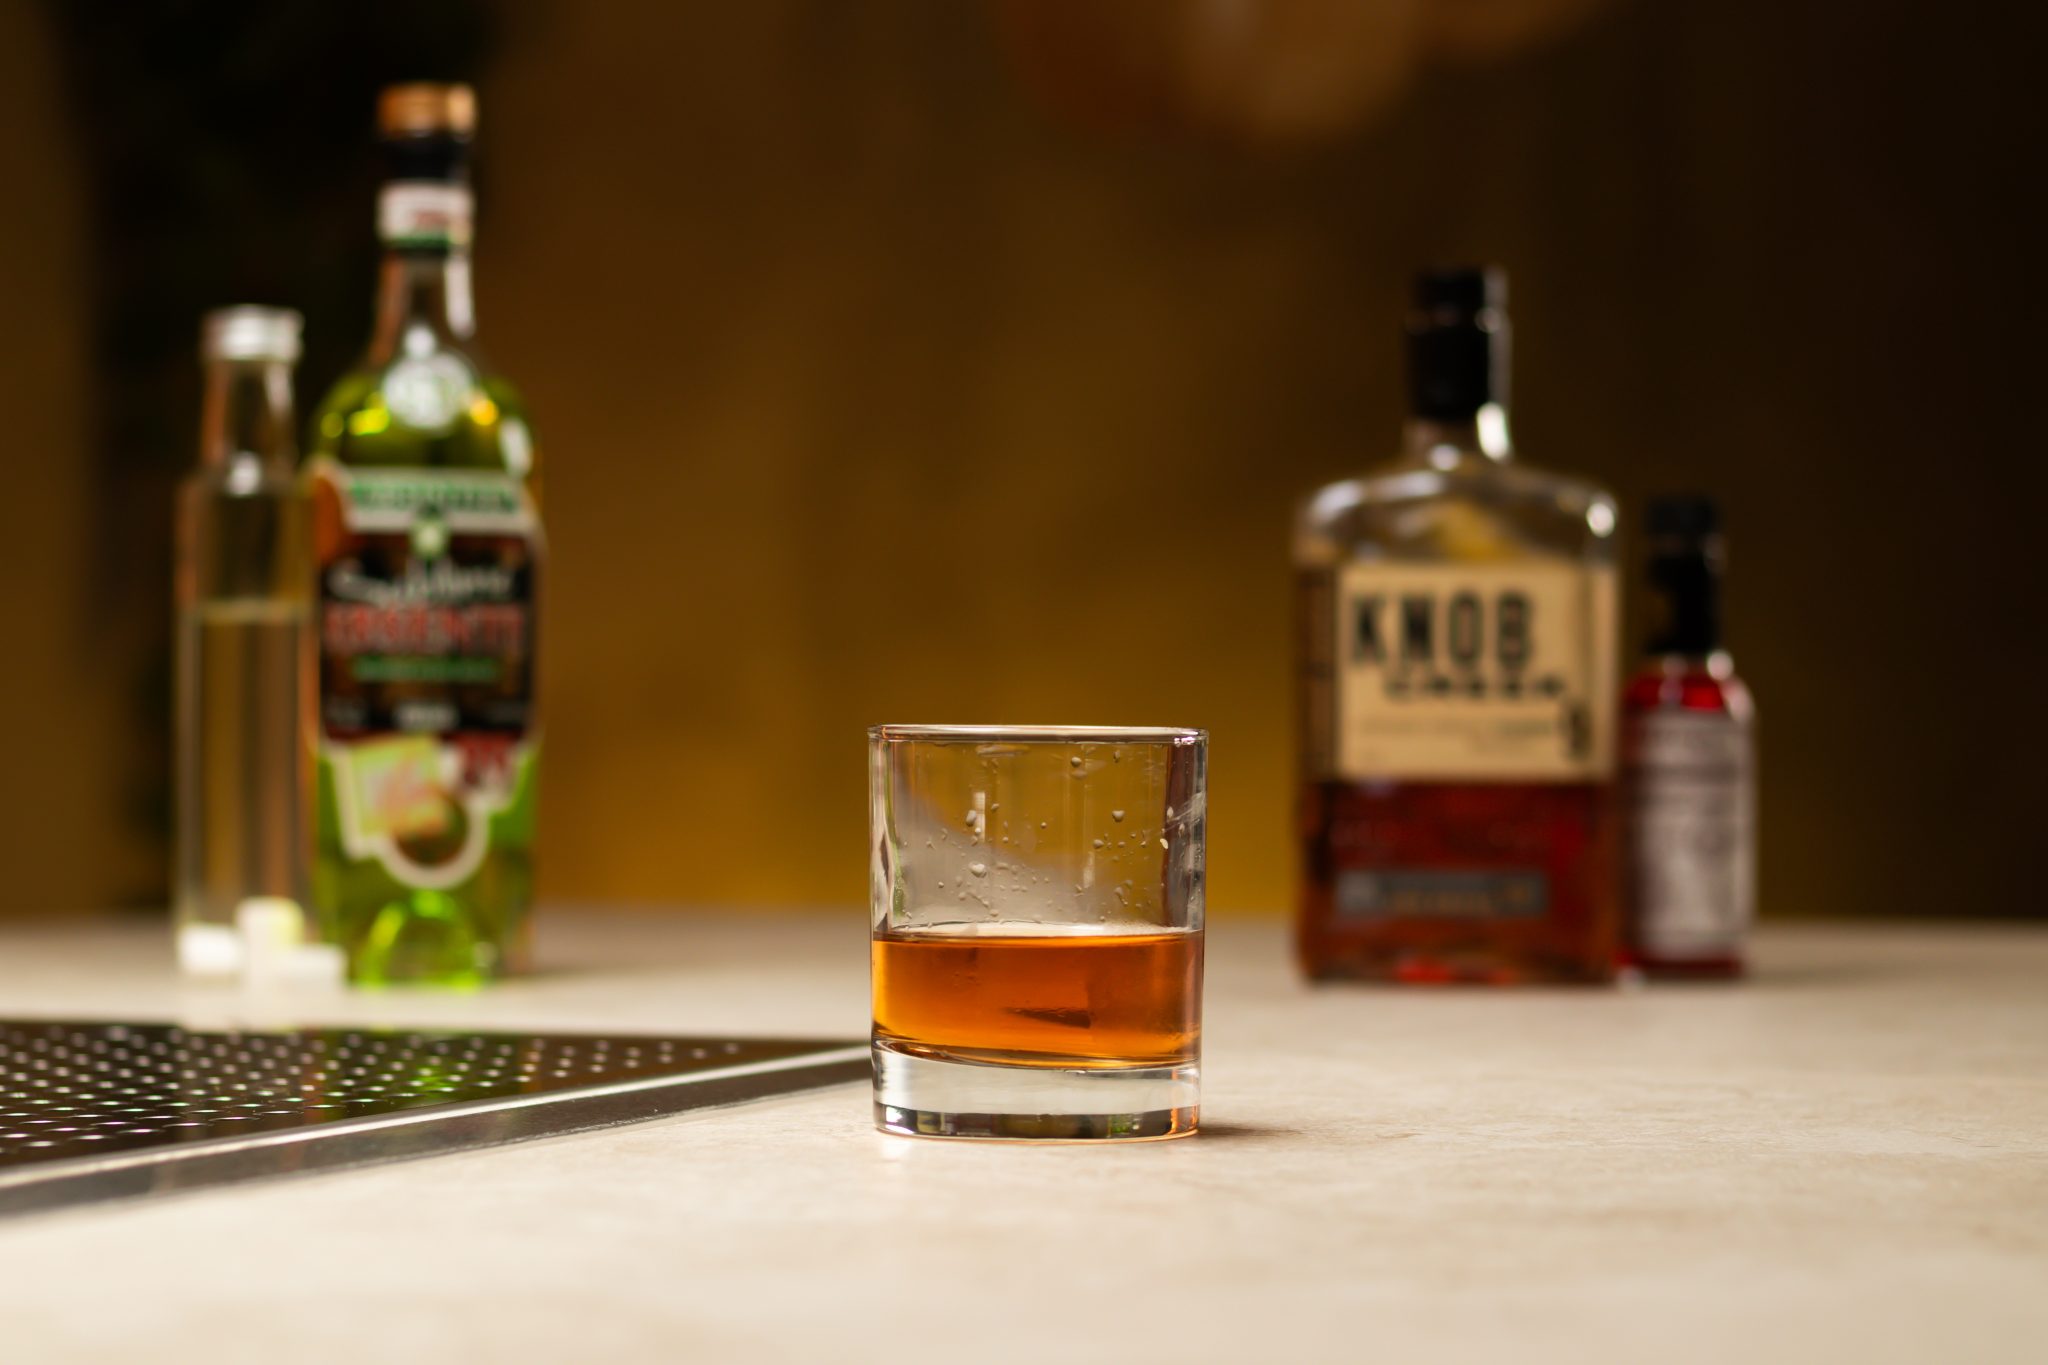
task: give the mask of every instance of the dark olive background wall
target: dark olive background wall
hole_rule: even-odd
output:
[[[1229,138],[1143,117],[1112,128],[1054,107],[1008,54],[984,5],[810,3],[502,5],[477,60],[483,94],[480,313],[487,349],[524,387],[541,424],[556,568],[550,601],[544,879],[556,901],[853,903],[863,894],[863,726],[879,719],[1199,723],[1213,730],[1212,903],[1224,910],[1280,908],[1290,885],[1287,515],[1306,489],[1382,457],[1397,437],[1400,287],[1418,261],[1485,257],[1513,272],[1518,437],[1527,459],[1604,479],[1634,508],[1653,490],[1702,487],[1724,499],[1731,528],[1730,641],[1761,699],[1763,752],[1766,914],[2040,914],[2031,861],[2044,748],[2031,702],[2045,660],[2037,605],[2039,226],[2023,209],[2048,128],[2030,61],[2045,34],[2034,7],[1766,0],[1617,0],[1550,42],[1481,63],[1426,63],[1376,120],[1307,142]],[[159,895],[161,750],[143,707],[164,587],[145,467],[174,468],[183,446],[122,464],[94,458],[102,391],[87,302],[116,263],[89,194],[106,165],[49,70],[63,37],[39,9],[0,4],[0,293],[13,483],[0,511],[11,563],[0,596],[20,643],[0,707],[22,723],[5,769],[5,909],[72,907]],[[363,328],[369,253],[321,243],[259,273],[226,256],[198,273],[221,302],[262,285],[309,310],[327,372]],[[334,221],[368,239],[370,206],[362,158],[336,165]],[[133,557],[109,598],[84,593],[112,526]],[[265,259],[291,234],[249,222]]]

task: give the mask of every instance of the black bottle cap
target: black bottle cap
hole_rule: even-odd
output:
[[[466,182],[470,144],[476,127],[476,102],[472,88],[463,84],[415,83],[384,88],[378,104],[378,134],[384,150],[387,179],[460,184]]]
[[[1699,495],[1671,495],[1654,498],[1647,507],[1645,522],[1649,544],[1648,575],[1652,624],[1647,643],[1651,654],[1703,657],[1721,648],[1720,579],[1723,555],[1720,512],[1714,501]]]
[[[409,135],[384,139],[383,146],[385,178],[392,181],[417,181],[462,185],[468,182],[469,148],[467,140],[449,134],[420,136]]]
[[[1507,382],[1506,278],[1494,268],[1457,267],[1429,269],[1415,276],[1407,328],[1411,410],[1416,417],[1444,421],[1469,420],[1485,405],[1505,402]]]
[[[1719,507],[1710,498],[1694,494],[1658,496],[1649,503],[1645,522],[1648,536],[1660,538],[1699,540],[1718,535],[1721,529]]]
[[[1412,283],[1413,308],[1420,313],[1448,312],[1470,316],[1488,308],[1504,309],[1507,303],[1505,277],[1499,270],[1489,267],[1441,267],[1426,269],[1417,273]]]

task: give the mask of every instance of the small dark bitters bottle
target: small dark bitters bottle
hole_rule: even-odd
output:
[[[1625,687],[1622,730],[1623,771],[1627,808],[1625,964],[1654,977],[1729,978],[1745,973],[1747,935],[1754,916],[1756,836],[1753,703],[1721,642],[1720,588],[1723,552],[1718,509],[1703,497],[1668,497],[1653,501],[1648,512],[1648,605],[1652,617],[1644,663]]]

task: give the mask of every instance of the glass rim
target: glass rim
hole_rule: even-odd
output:
[[[1049,743],[1072,742],[1149,744],[1207,742],[1207,730],[1191,727],[1158,726],[1026,725],[880,724],[869,727],[869,739],[882,742],[970,740],[1021,743]]]

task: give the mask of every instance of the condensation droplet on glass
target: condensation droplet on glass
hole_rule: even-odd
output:
[[[1039,823],[1039,828],[1042,830],[1048,828],[1048,822],[1042,819]]]
[[[1169,845],[1167,839],[1162,836],[1158,841],[1159,847],[1163,850],[1169,850]]]
[[[937,881],[937,887],[942,890],[946,884],[944,880]]]
[[[970,863],[968,869],[975,877],[981,877],[986,875],[988,870],[987,865],[981,862]]]
[[[1070,766],[1074,768],[1078,768],[1082,765],[1082,760],[1080,756],[1076,755],[1069,758]]]
[[[1121,809],[1113,809],[1111,813],[1113,820],[1120,823],[1125,817],[1125,811]]]
[[[1093,846],[1097,848],[1101,848],[1105,846],[1105,839],[1098,837],[1093,840]]]

